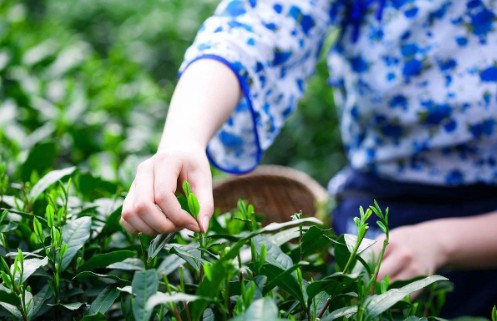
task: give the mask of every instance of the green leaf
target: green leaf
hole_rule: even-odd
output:
[[[52,171],[47,174],[36,183],[31,190],[29,195],[30,199],[35,200],[42,193],[51,185],[56,182],[65,177],[72,174],[76,169],[76,167],[70,167],[65,169],[57,170]]]
[[[190,195],[191,191],[191,187],[188,181],[186,180],[184,180],[182,186],[183,191],[185,195],[186,196]]]
[[[62,235],[63,243],[68,245],[67,250],[62,260],[61,271],[64,271],[69,265],[74,257],[77,253],[83,246],[90,236],[91,217],[85,216],[75,220],[71,220],[67,222],[67,224],[62,227]]]
[[[103,314],[99,313],[98,313],[94,315],[89,315],[82,317],[84,318],[80,320],[82,321],[107,321],[107,319]]]
[[[92,315],[99,313],[105,314],[107,311],[118,297],[121,293],[117,289],[112,286],[107,286],[103,291],[99,293],[95,300],[92,303],[89,309],[89,314]]]
[[[155,258],[158,254],[170,240],[174,237],[175,233],[170,233],[166,234],[162,234],[155,237],[154,239],[151,243],[148,249],[148,257],[151,259]]]
[[[155,306],[160,305],[165,305],[172,302],[189,302],[199,300],[203,300],[208,302],[212,302],[212,299],[197,296],[183,293],[177,293],[169,294],[158,292],[149,298],[146,305],[146,309],[151,311]]]
[[[84,306],[88,305],[86,303],[78,302],[72,302],[74,303],[70,303],[62,304],[63,303],[55,304],[47,304],[50,306],[60,306],[65,308],[66,309],[73,311],[75,311],[79,309],[83,306]]]
[[[231,319],[231,321],[257,321],[278,320],[282,320],[278,318],[278,309],[276,305],[271,298],[266,297],[257,300],[252,303],[246,312],[236,317]]]
[[[19,298],[14,294],[10,292],[7,292],[3,290],[0,290],[0,302],[6,303],[11,305],[16,306],[19,304]]]
[[[77,274],[77,275],[73,277],[73,280],[82,279],[92,278],[100,280],[105,279],[115,281],[119,283],[130,284],[131,282],[127,280],[123,279],[116,275],[110,274],[100,274],[90,271],[84,271]]]
[[[105,268],[112,269],[114,269],[132,271],[141,271],[145,270],[145,265],[143,261],[137,258],[128,258],[121,262],[112,263]]]
[[[314,217],[308,217],[310,218],[306,218],[287,222],[283,223],[271,223],[266,226],[259,231],[259,233],[262,232],[273,232],[284,228],[301,225],[304,224],[310,224],[323,225],[323,222],[318,219]]]
[[[0,226],[0,233],[7,233],[16,230],[18,228],[18,224],[12,221],[9,221],[7,224],[3,225]]]
[[[429,276],[421,280],[416,281],[405,286],[401,288],[396,289],[392,289],[382,294],[378,295],[374,295],[368,298],[366,302],[367,309],[367,313],[370,318],[376,317],[387,310],[407,296],[433,283],[439,281],[446,280],[448,279],[442,276],[435,275],[433,276]]]
[[[31,149],[27,158],[23,165],[21,166],[22,170],[22,180],[25,182],[30,180],[31,174],[35,171],[39,173],[40,175],[52,166],[55,160],[57,151],[56,144],[52,142],[48,143],[41,143],[37,144]]]
[[[174,254],[170,254],[165,257],[165,258],[161,263],[157,269],[160,274],[164,275],[168,275],[176,270],[185,263],[185,260],[181,259],[178,255]]]
[[[177,199],[180,204],[182,209],[188,212],[188,202],[187,197],[181,194],[177,196]]]
[[[202,317],[202,321],[215,321],[215,315],[211,308],[207,308],[204,312]]]
[[[135,296],[133,303],[133,314],[136,321],[148,321],[152,313],[152,310],[147,309],[146,306],[148,299],[157,292],[158,284],[158,278],[157,273],[155,269],[144,271],[139,271],[135,273],[132,283],[132,292]]]
[[[293,265],[292,259],[281,250],[279,246],[274,243],[266,236],[256,235],[253,239],[254,244],[256,248],[258,255],[261,255],[262,244],[264,244],[266,249],[266,261],[270,264],[278,267],[284,270],[291,268]]]
[[[37,317],[37,315],[44,305],[46,301],[48,301],[53,296],[50,287],[46,284],[37,294],[33,296],[32,305],[31,303],[30,308],[28,312],[28,319],[33,319]]]
[[[188,207],[190,214],[191,214],[196,218],[198,217],[200,210],[200,206],[197,197],[192,193],[188,195],[187,199],[188,203]]]
[[[346,293],[350,291],[351,287],[354,283],[360,276],[360,274],[344,274],[341,272],[337,272],[319,280],[315,281],[309,284],[306,289],[309,301],[313,299],[317,295],[324,290],[329,295],[334,297],[340,294]]]
[[[211,298],[216,298],[221,289],[224,288],[225,279],[235,270],[231,263],[227,262],[225,257],[223,257],[214,263],[211,268],[211,273],[210,278],[204,278],[200,284],[196,292],[196,296]],[[199,320],[208,305],[205,301],[199,301],[201,300],[192,302],[190,309],[191,311],[192,320]]]
[[[98,254],[93,256],[87,261],[82,264],[79,269],[80,271],[87,270],[93,270],[101,268],[105,268],[114,263],[123,261],[134,256],[135,256],[135,252],[130,250],[119,250],[108,253],[102,254]]]
[[[16,307],[16,306],[6,303],[2,302],[0,302],[0,306],[3,308],[13,316],[16,318],[14,319],[22,320],[22,316],[20,312]]]
[[[344,237],[346,245],[350,253],[351,252],[352,252],[357,242],[357,236],[352,234],[343,234]],[[357,255],[361,253],[376,243],[376,241],[371,239],[363,238],[363,239],[357,251]]]
[[[296,226],[298,227],[293,227],[289,229],[285,230],[282,231],[271,236],[270,239],[273,243],[279,246],[280,246],[300,236],[300,227]]]
[[[48,264],[48,257],[44,257],[46,258],[40,259],[36,258],[24,260],[23,265],[23,271],[22,278],[21,282],[23,283],[39,268]],[[15,273],[15,279],[18,281],[20,276],[19,273]],[[13,270],[12,266],[10,270]]]
[[[356,314],[358,309],[357,306],[347,306],[349,307],[345,307],[337,309],[332,312],[321,320],[322,321],[331,321],[340,318],[344,317],[349,318],[353,315]]]
[[[300,285],[294,273],[293,273],[298,267],[302,266],[307,265],[307,263],[301,262],[287,269],[283,269],[277,266],[269,264],[265,264],[261,272],[262,275],[266,275],[268,279],[268,283],[264,286],[263,295],[265,295],[270,292],[276,285],[300,301],[305,303],[305,299],[304,294]]]
[[[199,271],[202,264],[204,264],[205,260],[201,258],[201,254],[199,250],[195,248],[196,249],[184,247],[182,248],[175,246],[171,249],[170,253],[173,253],[177,255],[184,260],[196,270]]]
[[[338,266],[341,271],[344,267],[345,267],[350,256],[350,252],[348,249],[347,244],[346,246],[344,235],[340,235],[336,241],[335,242],[334,254],[337,266]]]
[[[95,199],[104,197],[116,194],[117,190],[116,184],[106,181],[99,177],[95,177],[89,173],[81,173],[78,177],[77,181],[79,190],[83,196],[87,199]]]

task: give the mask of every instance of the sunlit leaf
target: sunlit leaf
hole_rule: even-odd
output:
[[[76,169],[76,167],[70,167],[64,169],[51,171],[38,181],[33,187],[29,195],[31,199],[35,200],[38,196],[42,193],[50,186],[56,182],[67,176],[72,174]]]

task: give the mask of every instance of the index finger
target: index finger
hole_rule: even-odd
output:
[[[180,204],[176,197],[175,193],[177,188],[177,181],[182,168],[178,161],[173,160],[169,158],[164,158],[159,162],[155,162],[154,167],[154,201],[160,208],[170,221],[171,220],[177,227],[185,227],[193,231],[199,231],[199,226],[195,219],[186,211],[182,209]]]

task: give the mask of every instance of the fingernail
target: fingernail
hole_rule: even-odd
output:
[[[199,231],[199,227],[198,224],[190,224],[185,227],[190,230],[195,232]]]

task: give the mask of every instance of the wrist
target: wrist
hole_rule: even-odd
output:
[[[433,246],[437,246],[437,255],[435,261],[436,269],[439,269],[451,264],[450,259],[452,257],[454,252],[457,247],[455,238],[457,236],[454,231],[451,227],[450,219],[440,219],[426,222],[420,224],[426,225],[427,228],[424,235],[432,235],[434,238],[434,242]]]
[[[158,154],[162,153],[175,152],[186,152],[205,153],[207,147],[205,143],[200,142],[196,140],[182,139],[177,139],[173,140],[161,140],[161,141],[157,150]]]

